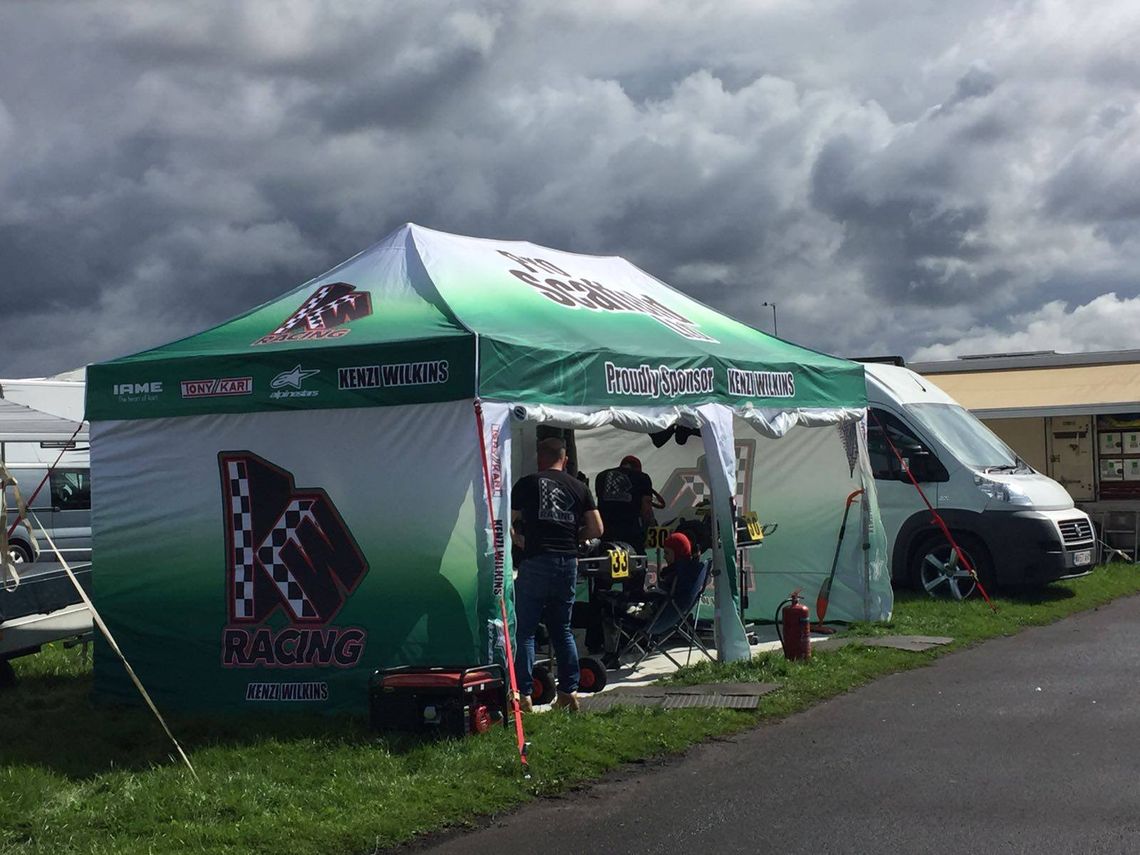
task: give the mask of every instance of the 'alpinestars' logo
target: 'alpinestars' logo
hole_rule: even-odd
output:
[[[371,296],[369,292],[356,290],[354,286],[343,282],[322,285],[291,315],[276,330],[251,343],[257,345],[286,342],[338,338],[348,334],[351,330],[343,325],[353,320],[372,314]]]
[[[224,631],[223,666],[313,667],[325,665],[352,666],[360,659],[366,638],[363,629],[327,627],[368,571],[368,564],[328,495],[321,488],[296,489],[292,474],[249,452],[223,452],[219,454],[227,547],[227,597],[229,624]],[[289,625],[276,631],[263,624],[276,613],[281,613]]]

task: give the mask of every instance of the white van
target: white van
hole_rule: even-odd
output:
[[[91,560],[92,543],[91,526],[91,494],[89,458],[86,451],[67,451],[49,476],[50,463],[10,462],[6,463],[9,473],[17,480],[31,516],[46,533],[65,559],[70,562]],[[26,543],[26,529],[20,526],[9,544],[13,551],[20,551],[20,561],[35,561],[37,557]],[[37,529],[39,557],[51,561],[58,560],[45,539]],[[10,487],[7,494],[8,526],[16,521],[15,492]],[[33,500],[31,495],[42,482],[43,486]]]
[[[892,580],[960,597],[973,588],[903,468],[908,468],[953,533],[986,587],[1025,588],[1088,572],[1098,559],[1097,543],[1089,516],[1077,508],[1063,486],[1031,468],[981,422],[931,382],[900,365],[865,364],[869,405],[868,446],[891,556]],[[902,465],[889,447],[887,436],[903,458]]]

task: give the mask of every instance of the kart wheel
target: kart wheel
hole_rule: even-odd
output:
[[[552,703],[556,696],[556,685],[554,676],[545,665],[536,665],[532,671],[533,687],[531,694],[532,703],[537,706]]]
[[[607,682],[606,668],[597,660],[591,657],[584,657],[579,660],[580,673],[579,682],[579,691],[586,693],[594,693],[602,691],[605,687]]]
[[[0,689],[15,687],[16,681],[16,676],[13,667],[8,659],[0,660]]]

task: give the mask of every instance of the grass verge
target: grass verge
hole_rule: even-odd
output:
[[[158,726],[143,711],[92,705],[90,670],[76,651],[54,648],[16,663],[21,685],[0,695],[0,851],[15,853],[255,852],[360,853],[386,848],[425,832],[507,810],[535,796],[558,793],[624,763],[674,753],[710,737],[732,733],[767,718],[782,717],[887,673],[926,664],[949,650],[1058,619],[1140,590],[1140,572],[1132,565],[1114,563],[1082,579],[1056,584],[1030,597],[998,599],[999,611],[992,614],[979,599],[956,604],[900,593],[892,623],[854,626],[852,634],[921,634],[954,636],[949,647],[919,654],[853,645],[795,664],[771,653],[744,663],[703,663],[680,671],[672,680],[685,683],[750,680],[781,682],[782,689],[763,698],[759,712],[635,708],[573,718],[552,713],[527,719],[534,778],[525,781],[518,773],[512,734],[501,729],[486,737],[439,743],[377,738],[356,720],[297,717],[227,720],[176,717],[171,723],[190,752],[202,781],[198,785],[174,762]]]

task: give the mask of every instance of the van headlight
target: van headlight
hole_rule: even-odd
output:
[[[993,480],[979,475],[974,475],[974,481],[979,490],[993,501],[1018,506],[1032,506],[1033,502],[1029,495],[1013,485]]]

